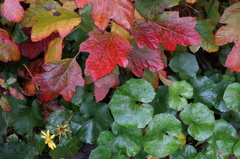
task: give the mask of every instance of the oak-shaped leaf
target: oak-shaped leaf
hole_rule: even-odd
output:
[[[143,139],[143,143],[144,149],[147,153],[153,155],[154,157],[158,157],[162,158],[167,156],[174,152],[175,151],[180,147],[180,141],[176,136],[180,134],[181,132],[181,124],[180,122],[174,115],[165,113],[162,113],[155,115],[151,122],[149,124],[146,130],[146,133]]]
[[[58,37],[58,34],[54,33],[52,34],[46,38],[40,41],[34,42],[30,39],[28,39],[21,44],[20,46],[22,55],[29,58],[29,59],[33,59],[37,57],[40,53],[44,51],[45,53],[47,52],[49,43],[53,40]],[[28,33],[28,31],[24,30],[25,33]]]
[[[90,38],[89,38],[80,45],[80,49],[79,50],[83,52],[89,52],[90,54],[86,62],[86,67],[90,70],[92,77],[95,81],[111,72],[117,64],[122,67],[126,67],[128,63],[128,60],[126,54],[127,52],[132,51],[133,47],[131,45],[128,40],[127,40],[122,36],[114,32],[110,33],[105,32],[103,35],[99,30],[94,30],[90,32],[89,33]]]
[[[134,12],[134,8],[133,4],[131,0],[113,0],[115,1],[109,0],[83,0],[85,1],[79,0],[75,0],[76,3],[79,8],[83,8],[84,7],[89,3],[93,4],[92,5],[92,18],[95,25],[99,30],[104,31],[107,27],[109,23],[110,18],[111,19],[119,25],[129,30],[132,26],[133,24]]]
[[[159,48],[159,40],[158,35],[154,30],[154,25],[151,23],[144,21],[136,23],[135,22],[134,28],[132,33],[136,40],[136,42],[139,47],[139,48],[143,48],[144,46],[148,46],[149,48],[154,50]]]
[[[199,34],[194,28],[196,24],[196,19],[192,17],[180,17],[179,19],[179,13],[177,12],[167,12],[160,15],[154,24],[155,24],[155,31],[158,35],[159,39],[159,41],[163,46],[166,49],[170,51],[174,51],[176,48],[177,44],[180,44],[184,46],[195,45],[199,44],[201,42],[201,38]]]
[[[90,156],[88,157],[91,159],[107,159],[116,158],[121,159],[133,156],[135,155],[141,150],[142,146],[142,136],[141,129],[128,129],[119,125],[118,124],[114,122],[111,127],[112,131],[102,131],[97,141],[99,146],[91,152]]]
[[[110,74],[103,77],[94,82],[94,93],[96,101],[98,102],[104,99],[108,92],[109,92],[110,88],[115,88],[119,86],[120,82],[118,77],[119,73],[119,70],[117,66],[115,68]]]
[[[6,30],[0,29],[0,61],[6,62],[11,61],[16,61],[20,60],[21,55],[20,53],[20,49],[18,45],[13,41],[11,40],[10,35],[5,31]]]
[[[220,45],[224,45],[228,43],[234,42],[236,44],[235,45],[232,49],[232,50],[228,56],[225,65],[227,67],[229,67],[231,72],[235,71],[240,72],[240,47],[240,40],[239,35],[240,27],[239,23],[240,13],[239,9],[240,5],[240,2],[237,3],[225,9],[224,13],[221,18],[220,23],[228,24],[219,28],[215,35],[215,44]]]
[[[128,61],[129,59],[128,67],[130,67],[132,71],[137,77],[141,77],[143,74],[143,70],[146,68],[153,72],[159,71],[159,70],[164,68],[164,65],[163,60],[162,60],[160,55],[164,53],[159,49],[155,50],[152,50],[147,47],[145,47],[141,49],[138,46],[134,45],[134,50],[130,52],[127,53]]]
[[[22,0],[5,0],[2,6],[2,13],[5,18],[10,21],[17,23],[21,22],[24,15],[24,10],[22,6],[20,5],[20,1]]]
[[[109,107],[116,122],[120,125],[130,129],[140,128],[144,128],[151,120],[153,115],[153,107],[149,104],[148,103],[152,101],[155,95],[154,89],[153,88],[150,83],[142,79],[129,79],[125,84],[120,87],[117,88],[109,104]]]
[[[39,41],[49,36],[52,32],[57,31],[59,32],[60,37],[64,37],[70,33],[72,29],[76,26],[81,22],[81,18],[77,13],[63,9],[64,8],[60,8],[46,12],[40,13],[31,18],[31,19],[36,21],[38,22],[34,24],[32,30],[31,38],[33,42]]]
[[[74,95],[76,85],[80,86],[84,86],[84,81],[82,77],[82,71],[80,67],[76,61],[75,58],[68,58],[70,59],[66,59],[59,61],[54,61],[44,64],[43,67],[46,72],[45,72],[34,77],[33,81],[35,84],[40,86],[40,92],[42,96],[40,100],[44,101],[48,101],[54,99],[54,98],[57,94],[61,94],[66,101],[71,101]]]
[[[199,141],[203,141],[211,136],[214,128],[215,120],[214,116],[214,112],[210,110],[207,106],[201,103],[193,103],[186,105],[180,114],[180,118],[185,124],[189,125],[188,130],[189,135],[190,135],[195,139]]]

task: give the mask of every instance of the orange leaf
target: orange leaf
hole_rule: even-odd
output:
[[[103,31],[107,28],[110,19],[113,19],[118,25],[130,30],[133,24],[134,14],[134,8],[133,4],[131,0],[75,0],[76,3],[79,8],[83,8],[84,7],[89,3],[93,4],[92,5],[92,16],[94,24],[98,27],[99,30]]]
[[[24,14],[24,10],[20,4],[20,1],[22,0],[5,0],[2,7],[2,13],[7,20],[12,21],[16,23],[17,23],[21,22]]]

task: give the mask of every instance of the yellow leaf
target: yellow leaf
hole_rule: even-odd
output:
[[[57,61],[61,60],[62,56],[62,51],[63,47],[62,42],[63,42],[63,38],[56,38],[49,43],[47,52],[45,56],[44,61],[46,63],[53,61]]]
[[[81,21],[81,17],[77,14],[75,12],[69,11],[65,9],[61,8],[57,9],[42,13],[36,15],[31,19],[37,21],[37,23],[35,23],[32,29],[32,31],[31,38],[33,42],[40,41],[45,38],[49,36],[52,32],[57,31],[59,32],[60,37],[64,37],[69,34],[74,27],[78,25]]]
[[[130,35],[128,31],[122,27],[113,22],[112,21],[111,25],[112,23],[111,32],[114,32],[121,35],[128,40],[130,39]]]
[[[183,147],[186,143],[186,136],[182,133],[181,133],[177,136],[176,136],[180,141],[180,149],[183,148]]]
[[[191,3],[192,4],[197,2],[199,0],[184,0],[188,3]]]
[[[62,7],[67,10],[71,11],[75,11],[73,10],[77,9],[76,3],[73,1],[68,1],[64,3]]]

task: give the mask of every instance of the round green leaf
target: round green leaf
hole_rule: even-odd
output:
[[[182,79],[187,79],[191,77],[195,77],[199,69],[199,68],[195,55],[190,54],[190,53],[185,52],[183,53],[179,53],[174,56],[170,61],[169,66],[174,72],[179,72],[179,74]]]
[[[102,146],[100,146],[98,147],[92,151],[89,157],[89,159],[109,159],[111,156],[111,151],[107,148],[109,147]]]
[[[193,87],[185,81],[175,81],[177,82],[173,82],[169,87],[169,97],[168,102],[169,100],[169,107],[176,110],[180,110],[185,107],[184,106],[188,104],[187,100],[185,99],[190,99],[193,95]]]
[[[188,105],[184,108],[184,109],[180,114],[180,118],[185,124],[189,125],[188,129],[188,133],[195,139],[199,141],[203,141],[212,135],[212,131],[214,127],[215,118],[214,117],[214,112],[209,109],[206,105],[199,103],[192,103]]]
[[[197,155],[197,151],[196,150],[193,146],[189,145],[185,145],[183,148],[176,151],[172,154],[170,155],[170,159],[190,159]]]
[[[153,107],[147,103],[151,102],[154,98],[155,94],[154,90],[150,83],[142,79],[130,79],[130,80],[126,82],[123,86],[117,88],[109,104],[112,114],[116,122],[121,125],[127,128],[133,129],[138,128],[143,128],[151,121],[153,114]]]
[[[113,121],[111,115],[110,116],[110,111],[107,104],[103,103],[95,103],[93,100],[89,101],[83,102],[81,107],[80,108],[80,114],[76,114],[71,121],[70,125],[71,125],[72,130],[79,139],[84,142],[89,143],[96,143],[99,135],[103,130],[108,130],[110,127]]]
[[[43,139],[40,135],[42,134],[35,134],[32,132],[26,135],[26,136],[28,143],[30,143],[33,147],[34,145],[34,147],[39,154],[43,154],[42,153],[46,145],[45,143],[45,139]]]
[[[81,146],[81,142],[79,141],[77,137],[72,137],[68,138],[61,138],[60,143],[56,145],[56,148],[50,152],[50,156],[51,155],[53,159],[58,159],[73,155],[77,153]]]
[[[135,155],[141,150],[142,146],[141,147],[142,137],[142,133],[141,129],[128,129],[119,125],[114,122],[112,126],[112,132],[108,131],[103,131],[99,136],[98,140],[98,144],[100,148],[105,147],[106,149],[104,150],[110,150],[111,155],[112,157],[117,154],[120,154],[125,156],[126,157],[124,158],[133,156]],[[100,150],[96,150],[91,153],[93,153],[92,156],[102,156],[98,158],[102,158],[105,156],[109,156],[107,152],[106,153],[102,153]]]
[[[164,113],[163,114],[159,114],[154,116],[154,117],[147,127],[143,142],[144,150],[149,154],[155,157],[159,157],[162,158],[167,156],[177,150],[180,146],[180,141],[176,136],[180,134],[181,130],[181,124],[179,120],[174,116],[170,114]]]
[[[229,109],[234,110],[240,112],[240,85],[239,83],[233,83],[229,85],[228,86],[225,91],[223,98],[226,104]]]
[[[239,140],[235,146],[234,145],[233,152],[237,158],[240,158],[240,142]]]

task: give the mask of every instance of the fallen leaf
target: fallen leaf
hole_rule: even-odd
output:
[[[76,3],[79,8],[81,8],[85,7],[88,3],[92,3],[92,18],[94,23],[97,28],[103,32],[107,27],[110,19],[114,20],[114,22],[123,27],[129,30],[132,27],[133,23],[134,13],[134,9],[133,2],[130,0],[83,0],[85,1],[79,0],[75,0]]]
[[[28,81],[24,82],[23,86],[20,87],[21,91],[22,91],[22,93],[28,96],[32,96],[36,95],[37,92],[37,88],[35,84],[33,83],[31,82],[33,81]]]
[[[103,35],[100,31],[96,30],[94,30],[90,32],[89,33],[90,38],[89,38],[80,45],[80,49],[79,50],[83,52],[89,52],[90,54],[86,62],[86,67],[90,70],[92,77],[95,81],[111,72],[117,64],[122,67],[126,67],[128,62],[126,55],[126,53],[132,50],[133,49],[131,45],[128,40],[125,39],[125,38],[118,34],[113,32],[111,33],[105,32]]]
[[[169,86],[174,82],[167,77],[167,72],[163,70],[161,70],[157,73],[159,74],[159,78],[162,82],[164,85]]]
[[[44,58],[45,63],[49,63],[48,62],[61,60],[62,56],[63,42],[63,38],[56,38],[54,39],[49,43],[47,52]]]
[[[2,13],[5,18],[10,21],[17,23],[21,22],[24,15],[24,10],[22,6],[20,5],[20,1],[22,0],[5,0],[2,6]]]
[[[6,98],[2,96],[0,100],[0,105],[2,108],[4,110],[8,112],[10,112],[11,108]]]
[[[76,61],[75,58],[69,58],[59,61],[54,61],[44,64],[43,67],[46,72],[40,74],[35,76],[33,80],[33,83],[40,86],[40,94],[42,95],[40,99],[42,101],[48,101],[53,100],[56,95],[61,94],[66,101],[70,102],[74,95],[76,85],[80,86],[84,86],[84,81],[82,77],[82,71],[80,67]]]
[[[60,36],[60,37],[64,37],[69,34],[74,27],[78,25],[81,21],[81,19],[79,15],[74,12],[66,10],[62,8],[60,8],[46,12],[40,13],[31,18],[36,21],[37,21],[37,23],[33,25],[32,31],[31,38],[33,42],[39,41],[47,37],[52,33],[57,30]]]
[[[62,7],[65,9],[73,12],[76,8],[77,9],[76,3],[73,1],[66,1],[65,4],[64,2]]]
[[[12,41],[10,36],[5,30],[1,29],[0,30],[0,61],[6,62],[11,61],[19,61],[21,56],[20,51],[20,49],[18,45],[13,41]]]
[[[134,45],[134,50],[130,52],[127,53],[128,61],[129,59],[128,67],[130,67],[132,71],[137,77],[141,77],[143,74],[143,70],[146,68],[153,72],[159,71],[159,70],[164,68],[165,67],[163,62],[160,56],[161,53],[162,55],[162,51],[160,49],[154,50],[148,49],[150,48],[145,47],[141,49]]]

